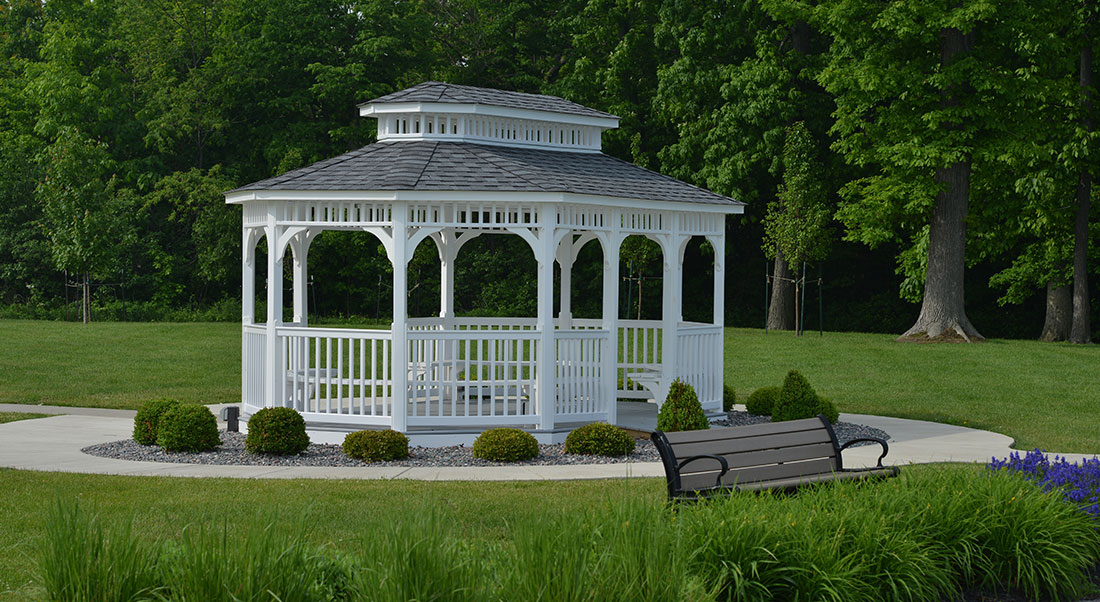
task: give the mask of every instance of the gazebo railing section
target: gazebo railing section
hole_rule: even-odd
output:
[[[531,425],[538,422],[537,375],[539,335],[534,318],[451,318],[452,330],[444,330],[442,317],[409,319],[407,367],[409,402],[407,424],[413,426]],[[281,326],[276,329],[285,373],[277,397],[312,420],[382,426],[392,425],[392,336],[390,331]],[[607,419],[610,400],[603,399],[603,358],[608,351],[609,338],[598,320],[574,319],[570,329],[554,330],[557,358],[555,420],[569,422]],[[722,394],[722,327],[707,324],[681,323],[677,333],[678,373],[683,380],[693,386],[707,409],[720,409]],[[647,398],[650,393],[626,375],[633,372],[661,370],[663,338],[660,321],[620,320],[617,334],[617,398]],[[265,325],[243,325],[242,398],[249,414],[263,407],[267,377]]]
[[[538,421],[535,393],[538,333],[533,331],[513,330],[492,331],[486,330],[463,331],[417,330],[409,333],[409,408],[407,422],[409,426],[459,426],[513,424],[532,424]]]
[[[331,328],[279,327],[276,332],[280,338],[286,377],[282,382],[281,398],[290,406],[308,417],[313,416],[326,420],[343,421],[342,417],[355,417],[356,422],[375,425],[390,425],[392,421],[391,338],[391,332],[382,330],[358,330]]]

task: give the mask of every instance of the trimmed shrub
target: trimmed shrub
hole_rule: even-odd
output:
[[[634,439],[622,428],[606,423],[592,423],[577,428],[567,436],[564,447],[564,453],[575,454],[609,456],[622,456],[633,452],[635,448]]]
[[[657,426],[658,430],[668,432],[709,429],[710,425],[703,411],[693,388],[679,379],[675,379],[671,385],[667,399],[660,409],[658,415]]]
[[[291,455],[300,453],[308,447],[309,439],[305,431],[305,422],[301,415],[292,408],[279,407],[261,409],[251,416],[248,422],[248,432],[244,446],[248,452],[256,454]]]
[[[350,433],[346,436],[342,446],[344,453],[349,457],[369,462],[379,462],[407,458],[409,454],[409,438],[402,433],[391,430],[364,430]]]
[[[805,378],[798,371],[792,370],[787,375],[778,399],[775,404],[772,414],[772,421],[776,422],[809,418],[815,416],[818,412],[820,401],[816,393]]]
[[[839,412],[834,403],[829,400],[819,396],[818,405],[814,415],[820,414],[824,415],[831,424],[835,424],[839,418]]]
[[[167,451],[201,452],[213,449],[221,443],[215,416],[206,406],[195,404],[180,404],[170,408],[161,416],[159,425],[157,443]]]
[[[723,385],[723,411],[729,412],[737,402],[736,393],[732,387],[728,385]]]
[[[746,399],[746,409],[749,414],[764,416],[770,416],[774,409],[775,404],[779,397],[782,387],[763,387],[756,390]]]
[[[496,428],[485,431],[475,439],[472,448],[473,457],[491,461],[504,462],[515,462],[535,458],[539,453],[538,444],[535,438],[530,434],[514,428]]]
[[[146,401],[138,411],[134,419],[133,438],[136,442],[142,445],[155,445],[157,442],[159,426],[161,418],[168,409],[178,406],[180,402],[174,399],[163,398]]]

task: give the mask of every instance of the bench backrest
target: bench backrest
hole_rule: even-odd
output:
[[[680,497],[685,492],[714,488],[721,464],[712,458],[696,460],[677,470],[679,463],[692,456],[711,455],[724,457],[730,470],[722,479],[722,485],[730,486],[835,472],[840,468],[835,436],[827,420],[820,416],[808,419],[734,427],[722,427],[705,430],[662,433],[654,432],[653,439],[661,454],[668,480],[670,497]]]

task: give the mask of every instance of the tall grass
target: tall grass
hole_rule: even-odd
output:
[[[281,523],[276,515],[261,514],[235,527],[188,526],[176,537],[145,542],[134,538],[127,524],[106,525],[77,507],[56,506],[41,557],[42,579],[51,600],[329,600],[467,602],[510,600],[567,602],[719,600],[912,601],[955,599],[964,591],[995,593],[1009,591],[1033,600],[1076,600],[1089,590],[1088,572],[1100,559],[1100,537],[1095,519],[1055,492],[1047,492],[1014,474],[946,469],[917,471],[880,483],[834,483],[788,495],[771,493],[734,495],[676,507],[620,494],[580,512],[538,516],[511,527],[509,538],[477,541],[451,529],[441,501],[428,500],[411,505],[384,528],[361,531],[351,552],[338,556],[311,543],[303,522]]]

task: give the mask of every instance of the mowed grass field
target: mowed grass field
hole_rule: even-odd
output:
[[[833,400],[842,412],[867,413],[929,420],[993,430],[1014,437],[1022,450],[1037,447],[1060,452],[1100,453],[1100,347],[1020,341],[994,340],[979,344],[902,344],[887,335],[847,333],[808,334],[799,338],[790,333],[727,328],[725,339],[725,379],[743,401],[757,387],[780,384],[789,369],[801,370],[820,394]],[[0,403],[46,404],[136,409],[147,399],[163,396],[206,403],[222,403],[240,400],[240,328],[238,324],[94,323],[87,326],[75,323],[0,320],[0,340],[10,341],[9,352],[0,355]]]

